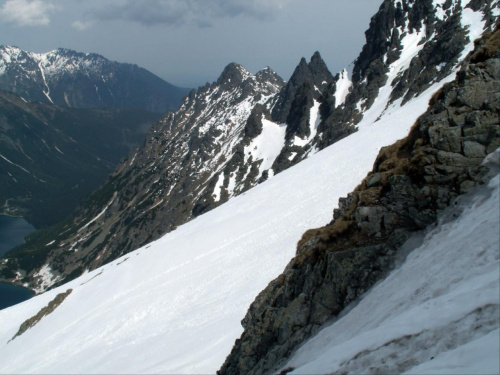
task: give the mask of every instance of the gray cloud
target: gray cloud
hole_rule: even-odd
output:
[[[50,14],[56,10],[56,6],[49,1],[35,0],[7,0],[0,6],[0,19],[6,22],[20,26],[47,26],[50,22]]]
[[[81,21],[80,20],[73,22],[71,25],[73,28],[79,31],[83,31],[87,30],[93,26],[94,22],[92,21]]]
[[[213,20],[217,18],[229,18],[242,16],[262,20],[272,19],[290,0],[150,0],[146,1],[128,0],[122,3],[116,3],[93,11],[93,16],[102,20],[124,20],[136,22],[146,26],[162,24],[171,25],[193,24],[199,27],[206,27],[211,26]]]

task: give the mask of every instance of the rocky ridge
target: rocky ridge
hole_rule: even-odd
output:
[[[177,108],[181,100],[187,94],[188,89],[180,88],[170,84],[146,70],[135,65],[113,62],[97,54],[89,53],[80,53],[72,50],[61,48],[45,53],[35,53],[24,51],[16,47],[0,45],[0,89],[13,92],[29,100],[77,108],[97,108],[108,107],[131,108],[143,108],[150,111],[163,114],[167,110]]]
[[[493,12],[498,1],[481,0],[475,1],[437,1],[427,0],[419,1],[407,0],[401,1],[385,0],[370,21],[370,26],[366,32],[366,43],[353,65],[350,91],[341,102],[335,94],[337,88],[334,81],[326,90],[320,109],[322,120],[318,127],[318,136],[313,143],[321,149],[355,131],[355,126],[361,119],[365,112],[376,104],[383,102],[384,109],[394,103],[403,104],[433,84],[448,76],[472,48],[472,41],[480,36],[483,30],[493,26],[499,14]]]
[[[487,154],[491,154],[500,147],[500,28],[485,34],[458,74],[455,81],[444,86],[432,99],[428,111],[418,119],[407,138],[381,150],[372,171],[352,193],[340,200],[331,223],[324,227],[307,231],[297,245],[297,253],[280,276],[273,281],[257,297],[242,322],[244,330],[220,371],[221,374],[260,374],[274,371],[294,349],[364,293],[391,269],[398,250],[412,234],[435,223],[438,212],[453,203],[458,196],[489,180],[492,176],[489,166],[483,163]]]
[[[439,79],[450,75],[466,53],[472,49],[472,41],[493,21],[492,4],[482,1],[469,2],[463,9],[461,1],[434,2],[427,0],[421,2],[386,0],[372,20],[367,34],[367,44],[354,64],[352,79],[345,70],[333,77],[317,52],[308,63],[303,58],[286,84],[269,69],[265,69],[254,76],[237,64],[230,64],[224,71],[218,81],[191,92],[185,99],[178,111],[169,113],[153,127],[144,145],[119,167],[104,186],[93,194],[75,215],[71,224],[56,229],[11,255],[11,273],[17,267],[28,276],[21,281],[39,291],[75,277],[88,269],[93,269],[159,237],[177,226],[219,205],[357,130],[356,124],[365,116],[374,121],[389,107],[402,104]],[[43,284],[40,272],[42,268],[51,270],[51,282]],[[24,255],[29,248],[29,254],[37,253],[36,261],[27,261]],[[415,72],[421,67],[431,72],[423,78]],[[435,44],[449,43],[450,48],[441,50]]]
[[[170,112],[154,125],[142,146],[133,152],[130,158],[121,164],[102,189],[95,192],[81,208],[77,217],[67,227],[54,229],[50,235],[56,235],[56,240],[46,248],[50,254],[50,272],[55,275],[79,275],[86,269],[93,269],[156,238],[203,211],[197,202],[216,174],[228,166],[244,131],[245,122],[254,106],[263,103],[271,96],[277,93],[283,84],[282,79],[268,67],[254,76],[239,64],[231,63],[225,69],[217,81],[190,92],[177,112]],[[17,254],[16,259],[20,268],[25,269],[34,265],[33,261]],[[219,197],[226,201],[228,193],[223,191]],[[62,231],[66,231],[61,242],[57,238]],[[224,183],[228,187],[230,175]],[[40,278],[38,286],[44,285]],[[31,276],[37,278],[35,270]]]

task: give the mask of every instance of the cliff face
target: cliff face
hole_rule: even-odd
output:
[[[341,101],[334,93],[339,90],[339,80],[334,80],[325,90],[321,108],[322,121],[317,130],[323,135],[314,142],[317,147],[323,148],[348,135],[355,131],[355,126],[371,107],[379,101],[382,93],[388,96],[388,104],[399,102],[405,103],[432,85],[450,74],[456,66],[470,50],[470,42],[479,37],[482,31],[481,23],[486,27],[494,25],[495,17],[492,13],[493,2],[484,0],[470,1],[459,1],[405,0],[401,1],[385,0],[371,20],[369,29],[365,32],[366,42],[360,54],[353,64],[352,85],[348,94]]]
[[[339,201],[339,208],[335,210],[332,222],[324,227],[307,231],[298,243],[296,256],[292,259],[282,274],[268,285],[257,297],[242,322],[245,330],[220,370],[221,374],[245,374],[270,372],[306,339],[384,276],[391,268],[397,251],[412,234],[435,222],[439,211],[453,203],[456,197],[487,181],[491,177],[488,167],[482,164],[485,156],[500,147],[500,52],[500,31],[497,26],[495,32],[484,35],[459,72],[455,81],[443,87],[432,99],[428,111],[418,119],[407,138],[381,150],[373,169],[355,191]]]

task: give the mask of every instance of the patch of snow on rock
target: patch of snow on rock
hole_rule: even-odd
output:
[[[263,128],[261,134],[254,138],[250,144],[244,148],[244,153],[247,158],[250,153],[252,155],[253,161],[262,160],[259,169],[259,176],[262,175],[262,172],[271,168],[274,161],[281,151],[285,143],[286,124],[282,124],[280,125],[268,120],[263,115],[262,121]]]
[[[345,69],[340,72],[340,76],[339,79],[336,84],[336,90],[334,95],[335,97],[335,107],[341,106],[344,103],[347,96],[349,92],[349,90],[352,84],[351,80],[349,78],[348,73],[349,72]]]

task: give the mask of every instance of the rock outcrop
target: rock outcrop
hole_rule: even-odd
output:
[[[446,85],[432,97],[428,111],[418,119],[407,138],[381,150],[372,171],[356,189],[339,203],[331,223],[322,228],[308,230],[297,245],[297,252],[282,274],[270,283],[256,298],[242,322],[244,332],[221,369],[219,374],[260,374],[273,371],[301,343],[365,292],[391,269],[397,251],[413,233],[435,223],[438,212],[453,203],[458,196],[485,182],[491,177],[488,166],[482,164],[486,155],[495,151],[500,145],[500,31],[498,27],[494,32],[484,35],[452,83]]]
[[[17,337],[21,336],[23,333],[32,328],[36,325],[46,316],[54,312],[56,308],[60,306],[65,299],[72,293],[72,289],[68,289],[66,292],[60,293],[51,301],[36,314],[22,323],[17,333],[13,336],[11,340],[13,340]]]
[[[322,121],[317,130],[323,136],[315,140],[316,147],[323,148],[348,135],[355,131],[355,126],[361,119],[365,110],[371,108],[383,87],[390,88],[390,103],[400,100],[404,104],[434,83],[449,75],[463,56],[463,51],[470,41],[470,27],[464,21],[464,13],[482,12],[485,27],[491,27],[494,23],[491,1],[485,0],[472,1],[463,7],[461,1],[443,1],[438,3],[431,0],[413,1],[401,1],[385,0],[381,5],[378,12],[371,18],[369,29],[365,32],[366,42],[360,54],[353,64],[352,85],[348,95],[341,103],[331,100],[338,88],[335,81],[327,87],[324,93],[326,100],[322,101]],[[408,47],[414,51],[415,55],[408,59]],[[402,64],[405,68],[398,72]]]
[[[254,76],[239,64],[231,63],[226,67],[217,81],[192,91],[184,100],[178,111],[169,112],[153,125],[141,147],[133,151],[128,159],[122,162],[104,185],[83,202],[70,223],[66,222],[43,233],[36,233],[33,241],[7,255],[9,269],[0,268],[0,275],[9,280],[16,267],[28,276],[23,280],[39,292],[47,287],[39,276],[38,270],[47,265],[52,275],[52,282],[57,280],[61,283],[80,275],[86,270],[92,270],[159,237],[179,225],[226,201],[232,195],[236,195],[234,182],[245,133],[245,124],[254,106],[264,103],[281,89],[284,81],[268,67]]]
[[[318,90],[309,90],[311,96],[318,100],[321,94],[328,84],[332,82],[333,77],[319,53],[315,52],[308,64],[306,59],[302,58],[299,64],[295,69],[289,81],[277,97],[276,102],[271,113],[273,121],[277,123],[288,123],[293,122],[292,103],[296,99],[296,95],[299,90],[304,90],[304,86],[310,89],[316,87]]]

